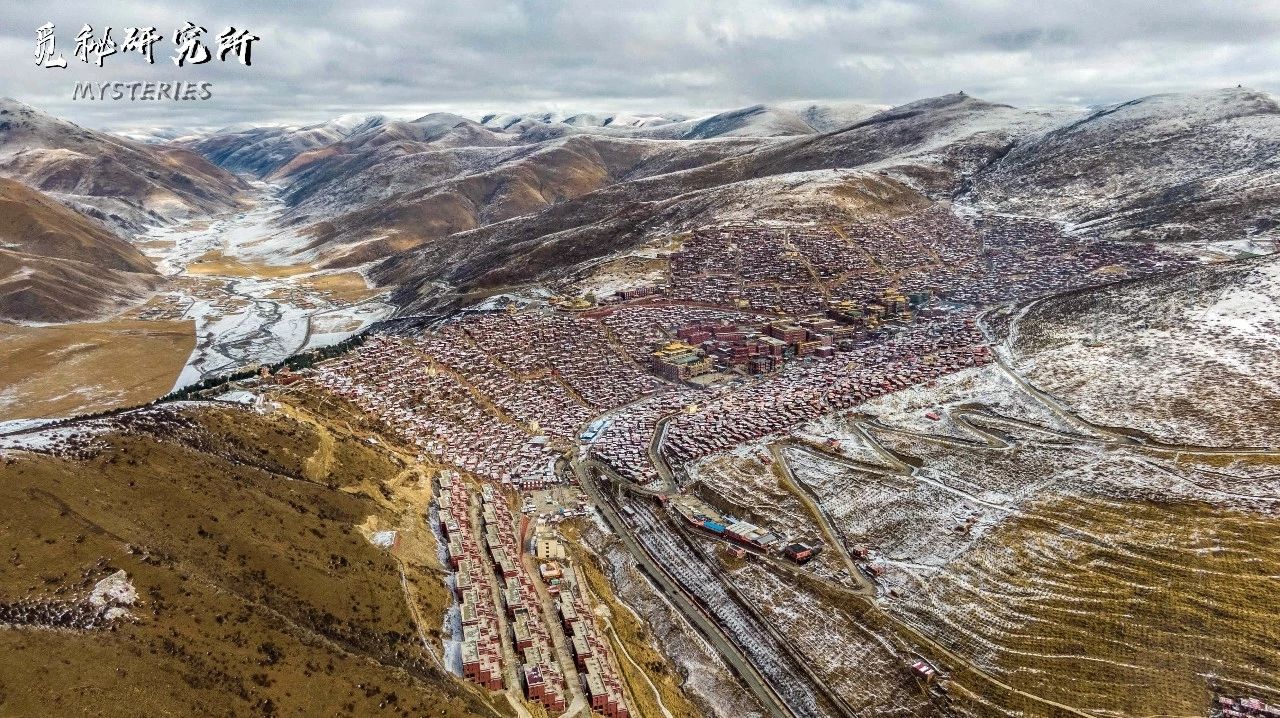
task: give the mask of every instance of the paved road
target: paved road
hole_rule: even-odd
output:
[[[669,422],[677,415],[673,414],[662,418],[656,423],[653,437],[650,442],[648,449],[651,460],[663,485],[662,491],[671,492],[676,489],[674,475],[662,454],[662,445],[665,440]]]
[[[718,624],[693,602],[666,572],[664,568],[658,565],[638,542],[609,499],[595,482],[584,461],[574,461],[572,465],[578,480],[629,552],[657,585],[666,599],[682,613],[702,634],[733,669],[770,714],[778,718],[794,718],[794,714],[769,683],[757,671],[755,667],[723,633]]]
[[[828,542],[840,557],[848,573],[859,585],[858,593],[875,597],[876,587],[860,570],[850,554],[840,534],[830,520],[826,512],[808,486],[795,477],[783,451],[786,442],[774,442],[769,445],[769,450],[776,464],[780,467],[782,474],[792,491],[806,506],[811,514],[817,519]]]

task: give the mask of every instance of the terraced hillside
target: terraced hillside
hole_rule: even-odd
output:
[[[758,502],[770,527],[788,527],[794,502],[810,503],[829,527],[827,551],[849,551],[874,585],[874,599],[859,598],[848,582],[819,566],[811,574],[835,580],[782,587],[774,574],[721,558],[735,581],[824,672],[845,700],[886,713],[936,709],[944,714],[1043,715],[1203,715],[1216,695],[1254,695],[1274,703],[1280,662],[1280,597],[1274,577],[1280,573],[1280,456],[1268,389],[1239,397],[1241,380],[1267,381],[1273,313],[1272,261],[1263,259],[1193,269],[1190,273],[1041,300],[987,327],[1005,326],[996,364],[964,371],[881,398],[693,466],[698,490],[750,517]],[[937,665],[947,678],[926,702],[883,688],[918,654]],[[834,660],[822,642],[832,633],[876,636],[880,647],[845,641]],[[852,661],[871,667],[887,661],[882,679],[851,681],[839,668]],[[1192,412],[1165,400],[1194,394],[1205,396]],[[792,497],[778,497],[778,467],[791,482]],[[772,468],[741,457],[771,455],[780,463]]]

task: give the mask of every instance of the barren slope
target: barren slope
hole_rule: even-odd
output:
[[[145,226],[204,213],[235,208],[247,184],[188,149],[147,145],[89,130],[44,114],[16,100],[4,99],[0,101],[0,176],[12,178],[45,192],[116,229],[135,231]]]
[[[16,181],[0,178],[0,319],[48,322],[78,320],[113,312],[145,296],[160,281],[151,263],[135,248],[104,227]]]
[[[1101,423],[1120,421],[1165,442],[1207,445],[1276,446],[1276,418],[1280,410],[1280,257],[1274,256],[1202,267],[1186,273],[1058,296],[1039,303],[1017,322],[1011,344],[1011,360],[1038,386],[1067,401],[1085,418]]]
[[[1280,159],[1280,103],[1266,93],[1236,88],[1181,95],[1155,95],[1105,108],[1018,145],[975,180],[969,197],[979,206],[1069,221],[1092,233],[1145,240],[1234,239],[1242,235],[1272,232],[1280,223],[1280,190],[1276,190]]]

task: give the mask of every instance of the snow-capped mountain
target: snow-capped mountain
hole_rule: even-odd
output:
[[[1053,127],[1011,147],[1009,153],[979,175],[965,198],[980,206],[1068,221],[1084,231],[1137,239],[1221,239],[1273,231],[1280,222],[1280,105],[1273,95],[1235,88],[1207,92],[1157,95],[1098,109],[1085,116]]]
[[[603,134],[612,136],[651,139],[707,139],[719,137],[743,137],[758,138],[807,135],[827,132],[854,124],[886,108],[855,103],[827,103],[791,102],[772,105],[755,105],[692,118],[681,114],[571,113],[495,114],[482,117],[481,125],[512,134],[543,138],[558,137],[573,133]]]
[[[562,124],[582,128],[601,128],[628,129],[656,127],[688,119],[685,115],[674,113],[651,114],[637,113],[580,112],[572,113],[552,112],[542,113],[497,113],[484,115],[479,122],[485,126],[502,131],[519,133],[533,126]]]
[[[383,115],[345,115],[326,122],[303,126],[270,126],[229,128],[184,144],[226,169],[239,173],[263,178],[301,153],[338,142],[350,136],[378,128],[389,120]]]
[[[15,100],[0,98],[0,176],[21,181],[117,229],[137,230],[147,226],[201,213],[231,209],[247,186],[243,181],[194,152],[184,147],[147,145],[106,133],[92,131],[43,113]]]
[[[381,282],[402,287],[524,281],[557,267],[609,253],[650,236],[723,217],[808,217],[857,212],[890,204],[912,206],[946,199],[987,212],[1032,214],[1072,223],[1078,230],[1103,236],[1185,239],[1185,226],[1200,217],[1215,237],[1234,231],[1273,232],[1271,182],[1280,128],[1273,97],[1245,90],[1147,98],[1099,110],[1018,108],[957,93],[886,108],[848,103],[788,103],[756,105],[696,118],[610,113],[490,114],[476,122],[455,114],[432,113],[411,121],[350,122],[343,131],[324,125],[213,135],[192,145],[225,166],[286,184],[284,221],[310,238],[300,249],[327,267],[381,262],[372,271]]]

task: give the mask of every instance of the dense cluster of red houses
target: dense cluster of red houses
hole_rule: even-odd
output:
[[[1023,299],[1111,281],[1117,276],[1138,277],[1163,269],[1188,267],[1196,260],[1147,244],[1111,242],[1067,235],[1059,225],[1042,219],[994,215],[974,221],[962,219],[945,207],[936,206],[898,218],[849,223],[846,219],[789,227],[739,223],[696,229],[670,257],[669,278],[663,289],[667,297],[679,301],[717,304],[728,308],[797,315],[815,311],[839,301],[869,301],[890,285],[905,291],[933,290],[952,301],[981,304]]]
[[[847,301],[830,306],[826,311],[795,318],[777,318],[764,322],[701,321],[682,325],[674,332],[678,341],[669,343],[653,353],[652,363],[655,373],[671,380],[687,380],[712,369],[744,371],[753,374],[767,373],[778,369],[787,359],[809,357],[830,358],[838,351],[850,351],[870,338],[882,335],[887,325],[908,323],[915,318],[914,310],[923,310],[930,298],[927,292],[915,293],[908,297],[886,289],[876,301],[863,303]]]
[[[490,314],[466,322],[463,327],[478,347],[519,377],[552,375],[561,380],[590,407],[599,410],[627,403],[657,389],[661,384],[635,363],[617,351],[599,323],[590,319],[562,312],[527,311],[515,314]]]
[[[321,366],[312,379],[316,384],[356,404],[367,413],[380,419],[394,432],[434,459],[492,481],[535,489],[554,481],[553,463],[558,454],[530,433],[529,428],[494,413],[464,378],[439,368],[414,340],[374,336],[356,350]]]
[[[977,253],[960,245],[967,258],[949,259],[926,271],[909,272],[901,277],[901,286],[906,290],[930,288],[948,300],[973,304],[991,304],[1058,293],[1063,291],[1108,283],[1121,278],[1135,278],[1163,271],[1175,271],[1193,266],[1197,261],[1189,255],[1175,253],[1151,244],[1113,242],[1068,236],[1054,223],[1043,219],[997,215],[983,218],[978,227],[965,236],[975,236],[980,242]]]
[[[961,369],[991,362],[990,353],[972,319],[964,319],[957,315],[947,315],[940,319],[917,322],[895,337],[801,367],[792,364],[737,391],[724,392],[697,411],[680,415],[670,423],[663,449],[677,462],[688,461],[781,431],[832,411],[845,409],[869,399]]]
[[[531,700],[537,701],[554,713],[563,712],[567,701],[567,690],[564,677],[559,666],[548,623],[534,579],[525,568],[521,558],[523,551],[516,533],[517,522],[503,497],[490,486],[485,486],[482,496],[483,505],[482,518],[484,540],[500,583],[507,619],[510,623],[514,650],[520,661],[518,671],[526,696]]]
[[[600,432],[597,440],[592,446],[592,453],[606,463],[625,479],[642,484],[650,482],[658,476],[650,454],[650,443],[660,420],[695,405],[703,394],[692,390],[684,390],[659,394],[627,407],[625,411],[619,412]]]
[[[438,367],[462,379],[507,417],[526,426],[559,437],[572,437],[580,426],[594,413],[593,409],[576,397],[574,387],[558,376],[557,364],[550,370],[538,370],[522,374],[510,371],[477,344],[473,336],[479,322],[473,321],[446,324],[437,331],[423,334],[411,340],[412,347],[421,352]]]
[[[1215,718],[1280,718],[1280,705],[1272,705],[1254,697],[1237,697],[1219,696],[1216,701],[1215,709]]]
[[[762,324],[779,318],[773,315],[668,303],[660,305],[640,305],[619,307],[602,315],[601,321],[609,332],[614,336],[629,355],[638,358],[646,357],[657,346],[670,340],[674,328],[705,323],[714,324]]]
[[[454,590],[461,614],[462,636],[461,652],[464,677],[490,690],[501,690],[504,684],[501,647],[502,631],[490,588],[487,568],[470,517],[472,495],[454,472],[441,472],[436,490],[440,527],[447,541],[448,562],[454,573]]]
[[[534,580],[524,568],[515,531],[516,522],[500,493],[486,485],[477,507],[476,496],[454,472],[440,472],[437,491],[441,527],[448,541],[448,560],[454,571],[455,595],[459,598],[463,630],[462,659],[463,676],[490,690],[501,690],[505,684],[501,642],[505,640],[516,659],[515,671],[525,695],[554,714],[565,710],[568,693]],[[471,512],[478,507],[483,534],[479,538],[474,533]],[[495,577],[503,611],[501,617],[494,593]]]

